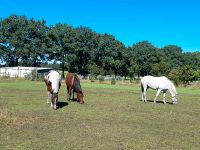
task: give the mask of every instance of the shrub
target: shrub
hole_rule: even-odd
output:
[[[116,84],[116,81],[114,77],[111,79],[111,84],[114,85]]]
[[[94,75],[90,75],[89,78],[91,82],[94,82],[96,78],[95,77]]]
[[[104,82],[104,76],[101,75],[99,78],[99,82],[102,83]]]
[[[31,80],[32,79],[32,75],[31,74],[27,74],[24,76],[25,80]]]
[[[5,79],[9,79],[10,77],[9,73],[3,73],[2,78]]]

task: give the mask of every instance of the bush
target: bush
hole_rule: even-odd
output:
[[[99,82],[102,83],[104,82],[104,76],[101,75],[99,78]]]
[[[27,74],[24,76],[25,80],[31,80],[32,79],[32,75],[31,74]]]
[[[37,70],[35,69],[31,71],[31,76],[32,78],[31,79],[32,81],[37,80]]]
[[[9,73],[3,73],[2,78],[5,79],[9,79],[10,77]]]
[[[173,69],[169,72],[168,77],[169,79],[173,81],[176,86],[178,86],[181,82],[179,78],[179,77],[181,73],[180,74],[180,70],[176,69]]]
[[[89,78],[91,82],[94,82],[96,78],[95,77],[94,75],[90,75]]]
[[[116,81],[114,77],[111,79],[111,84],[114,85],[116,84]]]

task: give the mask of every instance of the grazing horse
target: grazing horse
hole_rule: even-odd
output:
[[[166,77],[162,76],[162,77],[145,76],[141,79],[142,100],[143,102],[147,102],[146,97],[146,92],[148,88],[154,89],[158,91],[157,92],[155,99],[154,97],[154,103],[156,103],[156,99],[161,91],[163,91],[163,103],[166,104],[165,97],[166,92],[168,89],[171,94],[172,98],[172,100],[173,104],[177,104],[177,94],[176,89],[172,81],[171,81]]]
[[[67,87],[68,99],[68,101],[71,97],[71,93],[73,89],[73,101],[74,99],[74,92],[78,93],[77,94],[77,101],[81,103],[82,105],[84,102],[83,98],[84,96],[81,88],[80,81],[77,75],[73,73],[68,73],[66,76],[65,82]]]
[[[51,70],[51,72],[50,70],[46,76],[45,74],[44,80],[46,84],[47,88],[47,92],[48,98],[47,102],[48,104],[50,100],[51,102],[51,106],[53,109],[57,109],[58,94],[61,84],[61,77],[59,73],[57,71]]]

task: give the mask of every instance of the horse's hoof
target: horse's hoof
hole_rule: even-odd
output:
[[[86,102],[82,101],[81,100],[80,104],[84,104]]]

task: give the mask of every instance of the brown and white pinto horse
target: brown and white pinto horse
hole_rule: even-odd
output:
[[[77,101],[81,103],[82,104],[84,104],[83,96],[84,97],[81,87],[80,82],[80,81],[77,75],[73,73],[68,73],[66,76],[65,82],[67,87],[68,99],[72,98],[71,97],[71,93],[73,89],[73,101],[74,99],[74,92],[78,93],[77,94]]]
[[[44,78],[45,83],[46,83],[47,89],[47,93],[48,97],[47,102],[48,104],[50,100],[51,102],[51,106],[53,109],[57,109],[58,94],[61,84],[61,77],[59,73],[56,71],[52,70],[50,71],[49,71],[47,75]]]

